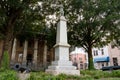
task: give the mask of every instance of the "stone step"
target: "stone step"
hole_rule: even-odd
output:
[[[76,70],[76,67],[74,66],[48,66],[48,69],[55,70]]]
[[[54,61],[53,60],[52,65],[57,66],[57,65],[62,66],[72,66],[72,62],[70,61]]]
[[[74,75],[80,76],[80,71],[78,70],[55,70],[47,69],[46,72],[47,73],[55,75],[61,74]]]

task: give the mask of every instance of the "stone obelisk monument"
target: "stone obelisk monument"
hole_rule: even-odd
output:
[[[74,66],[72,66],[72,62],[70,61],[69,60],[69,48],[70,46],[67,41],[67,29],[66,20],[64,16],[64,13],[62,5],[60,8],[60,14],[59,21],[57,26],[57,30],[56,43],[54,47],[55,49],[55,61],[52,62],[51,66],[48,66],[48,69],[46,69],[46,72],[51,74],[56,75],[63,73],[63,74],[72,75],[80,75],[80,71],[75,69],[77,68]]]

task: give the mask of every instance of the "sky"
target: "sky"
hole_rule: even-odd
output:
[[[82,48],[75,47],[75,50],[70,53],[71,54],[86,54],[85,50]]]

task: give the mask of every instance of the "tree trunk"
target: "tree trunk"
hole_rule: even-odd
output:
[[[12,45],[13,38],[9,39],[11,38],[6,38],[5,40],[4,38],[3,50],[3,54],[5,50],[6,51],[9,53],[9,57],[11,55]]]
[[[23,8],[21,7],[17,8],[13,7],[10,6],[10,9],[8,11],[9,14],[5,14],[7,15],[6,22],[6,23],[7,24],[3,25],[5,29],[4,33],[3,33],[5,37],[4,39],[3,50],[2,57],[5,51],[6,52],[9,54],[9,59],[10,59],[11,52],[12,48],[12,42],[15,35],[14,32],[14,30],[15,26],[14,28],[17,18],[18,20],[21,15],[23,10]],[[1,59],[2,61],[3,56]],[[1,65],[1,60],[0,63]],[[10,61],[11,60],[9,60],[9,61]]]
[[[10,58],[12,47],[13,35],[12,33],[8,31],[6,34],[6,37],[5,35],[3,46],[3,50],[0,63],[1,66],[1,61],[2,63],[4,53],[7,52],[9,56],[9,60]],[[10,59],[9,62],[10,64]]]
[[[2,40],[0,40],[0,68],[1,66],[1,61],[3,50],[3,45],[4,41]]]
[[[94,68],[93,59],[92,52],[92,48],[91,45],[88,49],[88,68],[89,70],[93,70]]]

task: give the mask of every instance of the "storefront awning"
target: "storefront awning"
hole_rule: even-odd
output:
[[[94,58],[94,63],[97,62],[109,62],[109,57],[103,57],[99,58]]]

